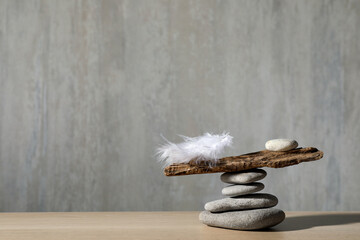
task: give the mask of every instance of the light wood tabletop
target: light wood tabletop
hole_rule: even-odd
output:
[[[198,217],[199,212],[81,212],[69,212],[67,213],[0,213],[0,239],[19,239],[23,240],[32,239],[40,240],[45,239],[139,239],[219,239],[223,240],[230,239],[308,239],[360,239],[360,212],[287,212],[285,221],[272,229],[257,231],[240,231],[209,227],[199,222]]]

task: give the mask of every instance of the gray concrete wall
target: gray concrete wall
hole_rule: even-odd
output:
[[[314,146],[326,152],[324,158],[320,161],[277,170],[269,169],[265,190],[278,196],[280,209],[289,210],[359,210],[360,188],[360,122],[360,1],[226,1],[64,1],[0,0],[0,211],[69,211],[200,210],[207,201],[219,198],[222,185],[218,174],[168,178],[162,175],[161,167],[154,159],[154,150],[161,142],[160,133],[173,141],[179,140],[175,134],[195,136],[207,131],[217,132],[227,130],[235,137],[234,148],[225,154],[239,154],[263,149],[267,139],[282,137],[296,138],[301,146]]]

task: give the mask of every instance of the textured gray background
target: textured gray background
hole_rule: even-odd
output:
[[[195,136],[207,131],[217,132],[227,130],[235,137],[235,145],[225,154],[239,154],[262,149],[267,139],[282,137],[296,138],[301,146],[314,146],[326,152],[324,158],[320,161],[277,170],[268,170],[265,191],[278,195],[280,208],[287,210],[359,210],[360,188],[360,122],[360,1],[135,1],[28,1],[0,0],[0,211],[201,210],[205,202],[219,198],[222,185],[218,174],[168,178],[162,175],[161,167],[154,159],[154,150],[161,142],[160,133],[173,141],[179,140],[176,134]]]

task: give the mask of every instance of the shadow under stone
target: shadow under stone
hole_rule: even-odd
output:
[[[354,223],[360,223],[360,213],[340,213],[338,214],[308,215],[302,216],[286,217],[284,221],[279,225],[269,229],[259,230],[262,231],[271,232],[292,231],[308,229],[313,227],[322,226],[330,226],[347,224]]]

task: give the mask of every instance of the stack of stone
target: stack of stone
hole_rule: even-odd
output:
[[[285,219],[285,214],[281,209],[272,208],[278,204],[278,200],[274,195],[263,193],[256,193],[264,189],[264,185],[258,181],[262,179],[267,175],[265,171],[261,169],[252,169],[250,170],[232,173],[225,173],[221,175],[221,181],[232,185],[227,186],[222,189],[222,194],[228,197],[222,199],[206,203],[205,206],[205,211],[201,212],[199,217],[201,222],[210,226],[242,230],[251,230],[267,228],[277,225]],[[297,147],[297,143],[295,140],[278,139],[267,142],[265,146],[267,150],[276,151],[287,151]]]
[[[271,208],[277,205],[278,200],[274,195],[263,193],[255,193],[264,189],[264,185],[261,183],[256,181],[263,179],[266,175],[265,171],[261,169],[252,169],[252,170],[233,173],[225,173],[221,175],[221,181],[226,183],[233,184],[222,189],[222,194],[228,197],[222,199],[206,203],[205,206],[205,210],[200,215],[200,220],[205,224],[212,226],[234,229],[247,230],[259,229],[269,227],[276,225],[284,220],[285,216],[284,212],[279,209]]]

